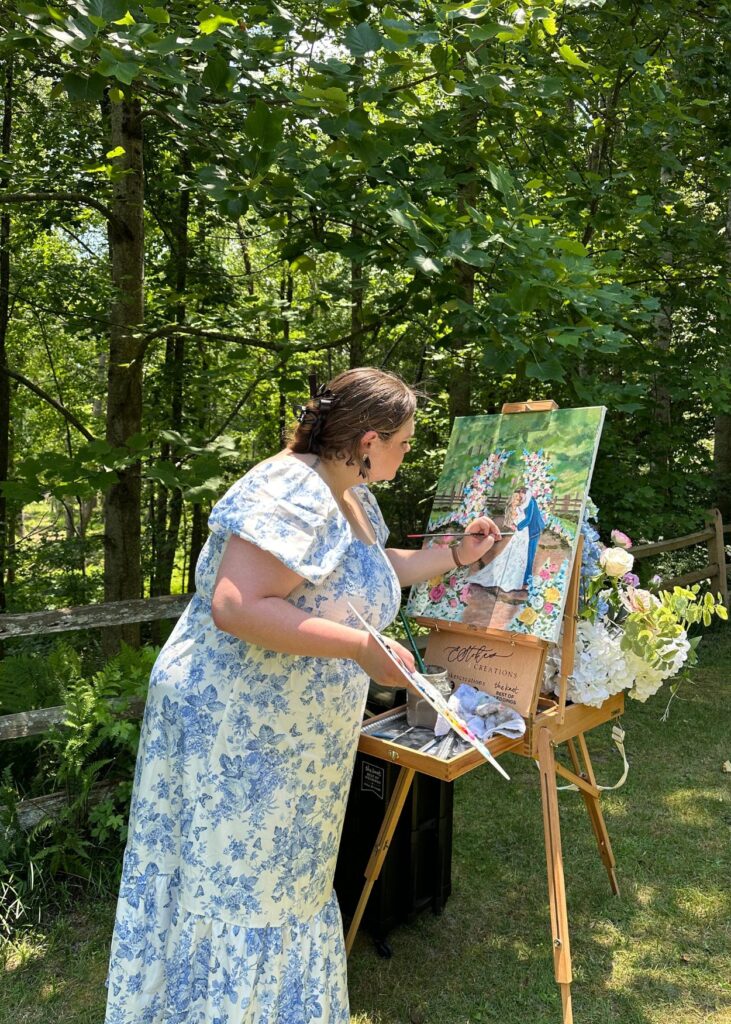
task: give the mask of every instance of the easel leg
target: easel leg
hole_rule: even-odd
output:
[[[572,979],[567,910],[562,855],[554,754],[551,744],[550,732],[543,727],[539,732],[538,745],[538,757],[541,787],[547,867],[548,885],[555,977],[561,991],[563,1024],[573,1024],[570,986]]]
[[[365,870],[366,881],[357,905],[345,940],[346,956],[350,952],[374,884],[378,878],[398,822],[416,770],[402,766],[387,808],[386,813],[372,852]]]
[[[598,846],[600,856],[607,872],[612,890],[615,895],[620,894],[615,871],[616,863],[612,850],[608,833],[601,809],[598,793],[595,797],[581,789],[581,793],[586,806]],[[581,763],[573,739],[568,740],[568,749],[575,772],[580,776],[584,778],[596,789],[596,781],[586,741],[583,733],[579,733],[577,738],[585,766],[585,771],[581,767]]]

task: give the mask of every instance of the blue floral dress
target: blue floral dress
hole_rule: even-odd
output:
[[[335,864],[367,689],[367,676],[355,661],[288,655],[265,650],[220,631],[211,620],[211,595],[228,536],[235,534],[270,552],[305,579],[286,599],[309,614],[356,626],[348,601],[377,629],[388,625],[398,610],[401,586],[383,548],[388,532],[375,499],[365,484],[353,488],[372,524],[379,542],[371,546],[355,538],[325,482],[314,469],[291,455],[261,463],[231,487],[210,513],[210,535],[197,562],[196,593],[155,662],[145,709],[130,810],[129,827],[107,979],[106,1024],[343,1024],[349,1017],[342,921],[332,886]]]

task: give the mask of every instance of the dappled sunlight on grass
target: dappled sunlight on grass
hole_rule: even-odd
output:
[[[673,823],[681,822],[688,825],[711,828],[716,824],[719,812],[719,804],[727,804],[727,811],[731,805],[731,801],[725,799],[723,794],[714,789],[707,789],[683,788],[668,794],[662,800],[671,813],[671,819]]]
[[[0,947],[0,968],[5,973],[26,969],[35,961],[41,960],[47,952],[48,944],[44,937],[40,937],[34,940],[29,936],[22,937]]]

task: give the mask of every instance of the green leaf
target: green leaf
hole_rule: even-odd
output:
[[[290,269],[294,272],[309,272],[316,269],[316,261],[306,254],[300,254],[295,260],[290,263]]]
[[[147,18],[152,22],[156,24],[168,24],[170,21],[170,16],[164,7],[143,6],[143,10]]]
[[[543,30],[549,35],[552,36],[557,33],[557,24],[555,16],[552,13],[540,18]]]
[[[592,67],[580,58],[577,53],[567,44],[563,44],[558,47],[559,52],[563,58],[569,65],[589,69]]]
[[[344,41],[353,56],[359,57],[378,50],[383,46],[384,40],[381,34],[365,21],[358,25],[350,28],[344,33]]]
[[[103,76],[95,73],[87,77],[79,75],[73,72],[69,72],[62,77],[62,83],[71,101],[76,102],[91,102],[96,103],[101,100],[107,83]]]
[[[544,359],[531,361],[526,362],[526,375],[531,378],[542,380],[551,380],[562,381],[564,378],[564,370],[560,361],[554,357],[551,356]]]
[[[460,253],[458,258],[469,265],[481,268],[492,266],[495,261],[495,256],[479,249],[471,249],[466,252]]]
[[[139,66],[135,63],[131,61],[119,61],[108,51],[103,51],[101,59],[97,67],[98,73],[105,76],[116,78],[124,84],[131,85],[138,74],[140,70]]]
[[[126,10],[125,14],[120,18],[115,20],[113,23],[119,25],[126,26],[136,24],[135,20],[130,11]]]
[[[440,275],[444,269],[444,265],[440,260],[428,256],[417,250],[409,254],[408,263],[427,276],[431,277]]]
[[[247,115],[243,125],[243,129],[247,136],[258,143],[263,149],[268,150],[274,149],[282,137],[285,112],[282,108],[272,108],[261,100],[257,99]]]
[[[575,256],[587,256],[588,252],[585,246],[577,240],[568,238],[560,237],[553,241],[554,247]]]
[[[514,182],[509,172],[504,168],[497,165],[488,164],[488,177],[493,187],[504,195],[508,195],[514,192],[515,188]]]
[[[108,159],[113,159],[124,155],[126,151],[124,147],[120,145],[114,149],[109,151],[105,154]]]
[[[112,23],[123,17],[127,10],[127,3],[123,0],[78,0],[75,5],[80,12],[85,15],[98,27],[104,27],[107,23]]]
[[[202,84],[214,92],[224,92],[230,90],[235,80],[235,72],[225,57],[217,52],[210,56],[202,76]]]
[[[208,35],[214,33],[221,27],[225,25],[237,25],[237,19],[221,14],[215,14],[205,18],[199,22],[199,31],[203,34]]]

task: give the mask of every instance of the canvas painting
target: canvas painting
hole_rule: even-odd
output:
[[[605,412],[603,407],[458,418],[455,422],[426,530],[431,533],[456,534],[478,515],[491,516],[505,535],[478,564],[454,570],[412,588],[407,609],[410,615],[424,621],[456,622],[529,634],[557,643],[565,600]],[[454,543],[448,536],[425,539],[425,545]]]

